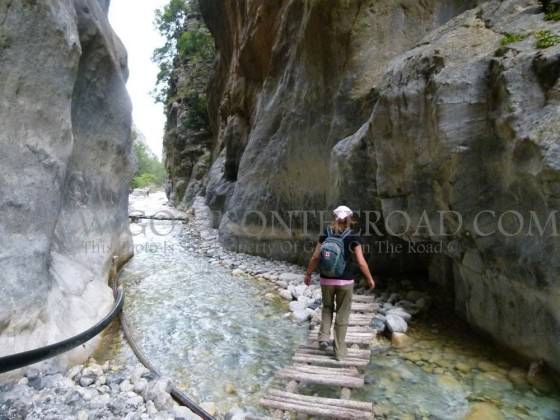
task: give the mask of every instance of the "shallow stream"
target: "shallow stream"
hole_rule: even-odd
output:
[[[213,401],[222,414],[236,406],[259,413],[258,401],[277,369],[287,365],[297,346],[305,341],[308,326],[296,324],[288,315],[287,305],[266,282],[243,276],[233,276],[230,270],[217,265],[210,265],[207,260],[188,251],[189,238],[187,231],[177,224],[172,230],[169,222],[149,222],[144,234],[135,236],[136,255],[120,275],[126,290],[125,310],[137,341],[154,364],[199,402]],[[414,344],[398,350],[382,342],[374,352],[367,373],[368,386],[353,394],[353,398],[373,401],[378,413],[383,413],[389,418],[461,419],[475,407],[479,419],[493,418],[560,419],[560,398],[558,394],[538,391],[524,380],[524,372],[503,357],[503,352],[492,347],[488,342],[477,337],[459,322],[451,321],[452,317],[433,315],[415,320],[408,334],[414,338]],[[106,338],[109,344],[96,357],[121,359],[124,363],[133,356],[118,333]],[[307,392],[326,396],[333,395],[328,389],[308,388]]]

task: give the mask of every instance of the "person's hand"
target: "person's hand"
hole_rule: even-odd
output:
[[[374,289],[375,287],[375,282],[373,278],[372,276],[372,278],[368,280],[369,287],[370,289]]]
[[[308,287],[311,283],[311,274],[307,274],[307,272],[304,277],[304,282]]]

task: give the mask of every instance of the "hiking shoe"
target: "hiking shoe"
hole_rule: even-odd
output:
[[[320,341],[319,344],[319,349],[324,351],[328,349],[329,345],[328,341]]]

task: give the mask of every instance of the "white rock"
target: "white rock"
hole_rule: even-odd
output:
[[[297,301],[293,301],[289,303],[289,307],[292,312],[303,311],[307,308],[307,305],[302,302],[298,300]]]
[[[400,317],[406,321],[408,321],[411,319],[412,315],[400,307],[394,307],[387,311],[387,315],[395,315]]]
[[[314,311],[308,308],[303,308],[305,309],[295,311],[291,314],[296,321],[301,322],[308,321],[313,316],[314,312]]]
[[[147,415],[154,416],[158,411],[153,402],[153,401],[150,400],[146,402]]]
[[[390,332],[396,332],[405,333],[407,330],[408,326],[405,320],[399,316],[394,314],[387,314],[386,319],[386,325]]]
[[[297,300],[303,307],[308,307],[313,301],[312,299],[306,296],[302,295],[300,295]]]
[[[149,384],[144,392],[144,396],[146,400],[150,400],[154,402],[155,407],[159,410],[165,410],[173,407],[174,403],[171,396],[168,392],[169,386],[169,381],[164,378],[159,378],[159,379]]]
[[[283,289],[279,291],[279,295],[283,298],[288,301],[292,301],[293,299],[292,293],[289,291],[285,289]]]
[[[130,382],[128,379],[120,383],[119,388],[121,392],[127,392],[132,391],[134,387]]]
[[[150,373],[149,369],[142,365],[138,365],[133,371],[131,377],[131,382],[134,384],[138,382],[142,377],[142,376]]]
[[[71,368],[66,372],[66,376],[71,379],[74,379],[77,375],[77,374],[81,372],[82,368],[83,368],[82,365],[76,365]]]
[[[287,272],[281,274],[278,278],[281,281],[285,281],[285,282],[298,284],[299,283],[303,283],[304,279],[304,275],[303,274],[299,274]]]
[[[213,402],[204,402],[200,404],[201,408],[205,410],[206,412],[212,416],[215,416],[217,412],[217,408],[215,403]]]
[[[139,379],[139,380],[134,383],[134,386],[133,391],[137,393],[143,393],[146,388],[148,384],[148,382],[146,379],[142,378]]]
[[[199,417],[195,415],[192,411],[190,411],[187,407],[176,405],[173,409],[173,416],[174,414],[176,420],[181,419],[188,419],[186,420],[194,419],[198,419]]]
[[[89,414],[84,410],[80,410],[77,415],[77,420],[88,420],[89,418]]]

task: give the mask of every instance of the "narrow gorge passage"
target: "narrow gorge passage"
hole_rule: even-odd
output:
[[[0,0],[0,420],[152,420],[261,420],[272,416],[302,420],[297,412],[331,418],[371,417],[394,420],[560,420],[560,0]],[[337,307],[336,320],[330,341],[325,327]],[[344,362],[345,343],[359,346]],[[131,333],[151,363],[146,363],[131,338]]]

